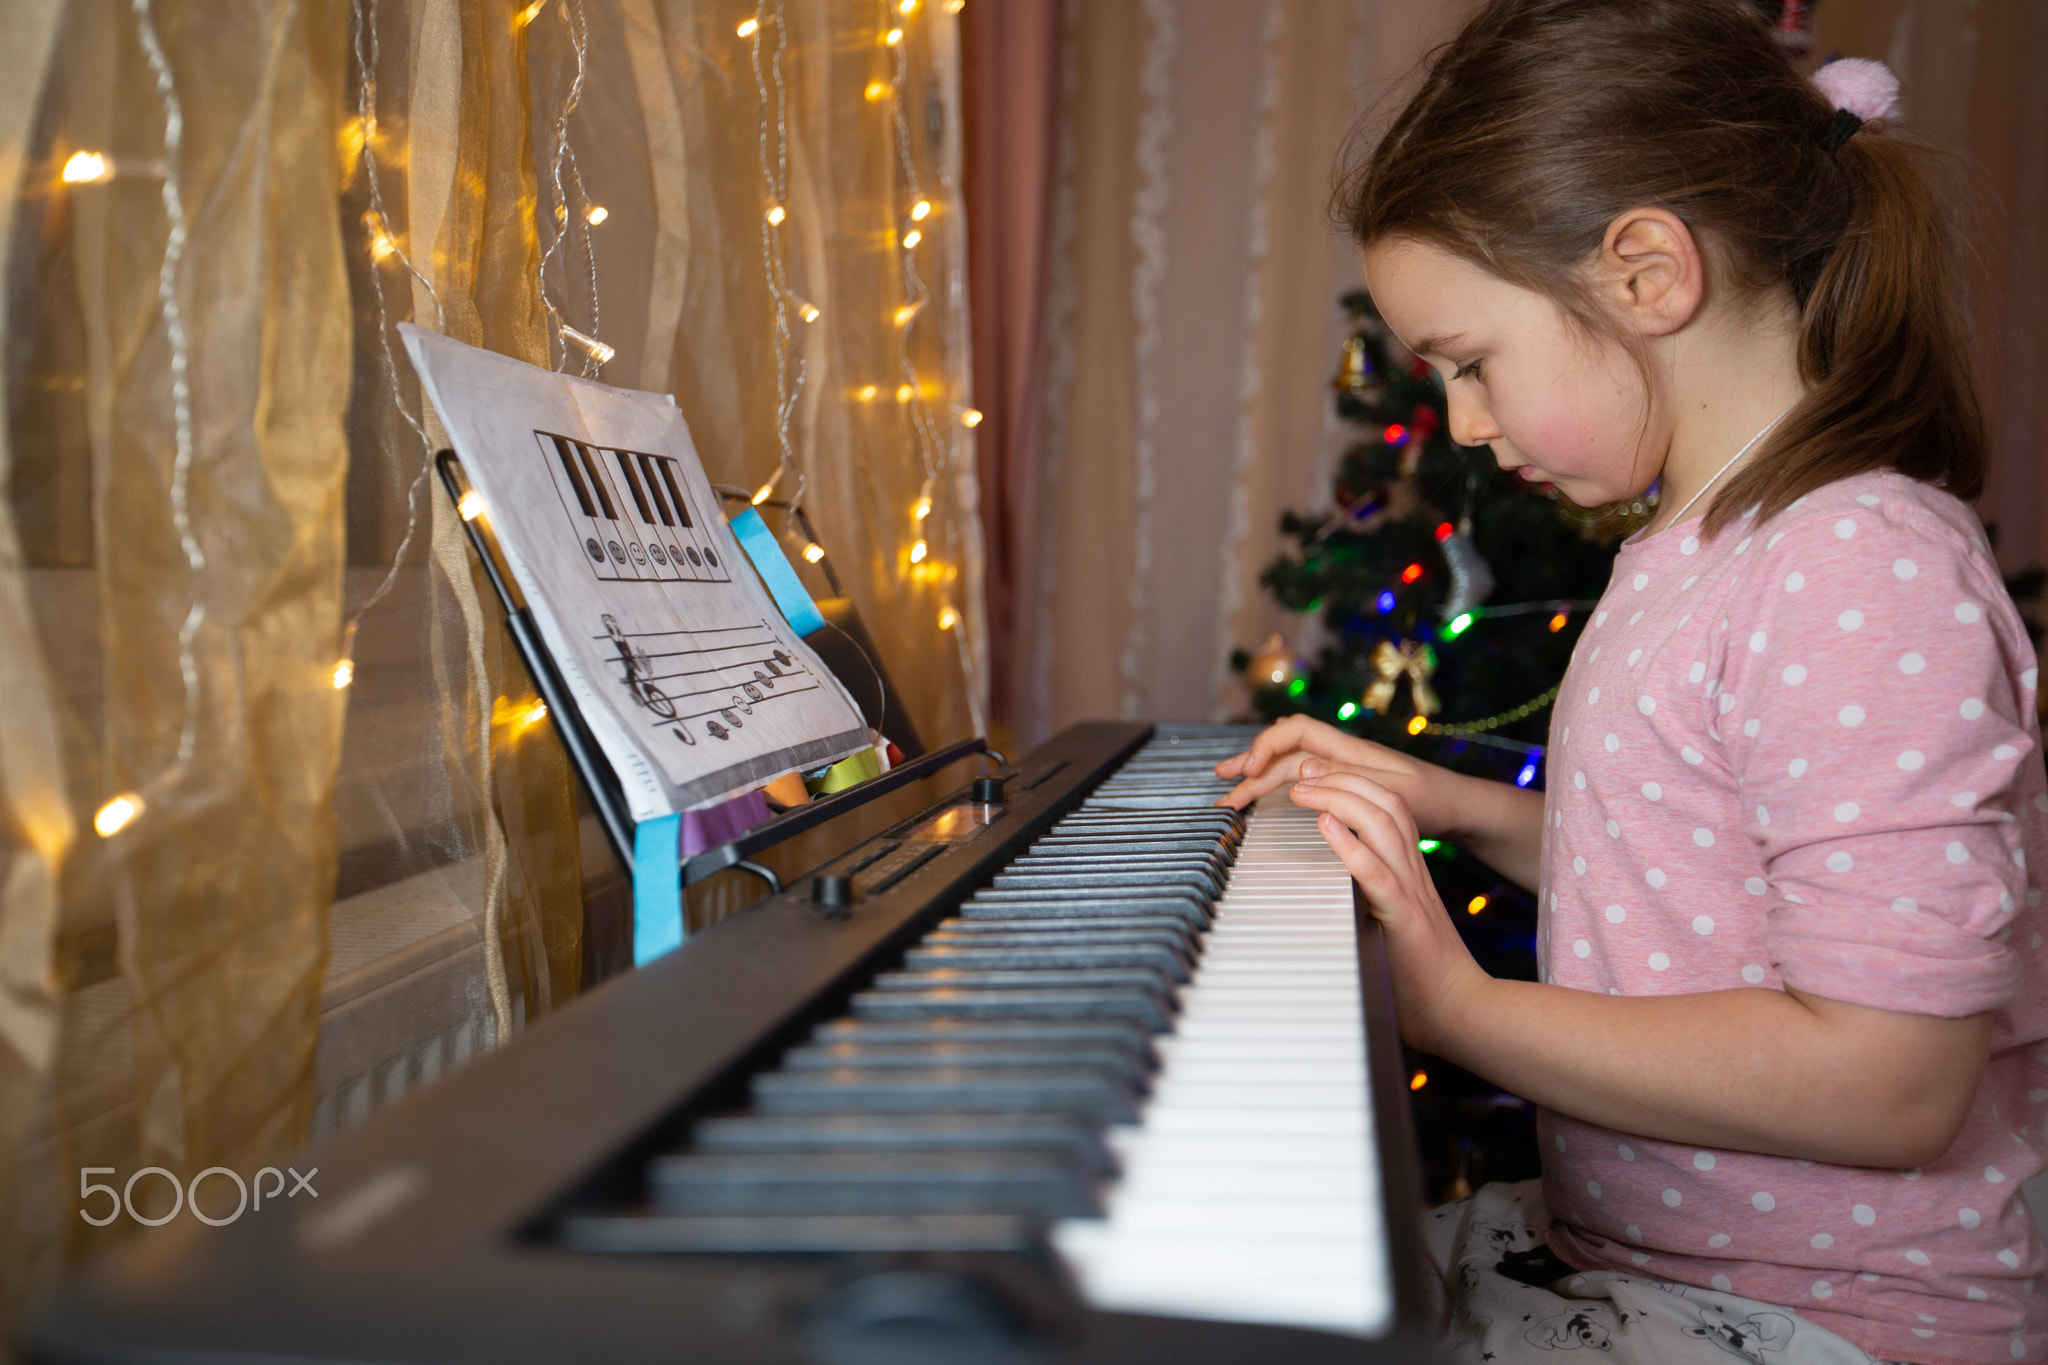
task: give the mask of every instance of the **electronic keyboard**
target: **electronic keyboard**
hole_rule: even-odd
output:
[[[473,1361],[1050,1362],[1416,1360],[1432,1356],[1410,1114],[1379,933],[1308,813],[1272,796],[1246,814],[1218,808],[1214,763],[1248,745],[1254,728],[1099,723],[1076,727],[706,931],[669,956],[591,991],[511,1042],[296,1162],[317,1167],[318,1200],[275,1201],[221,1228],[181,1218],[120,1248],[59,1294],[30,1334],[32,1361]]]

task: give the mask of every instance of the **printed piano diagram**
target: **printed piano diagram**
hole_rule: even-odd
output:
[[[548,462],[557,493],[586,554],[586,562],[600,580],[729,581],[729,573],[705,528],[702,510],[694,506],[680,462],[671,457],[618,449],[601,449],[569,436],[536,430],[535,437],[552,457]]]
[[[808,669],[783,647],[768,623],[701,631],[657,631],[634,633],[624,630],[615,616],[604,615],[605,634],[596,638],[610,647],[615,680],[626,689],[635,704],[651,714],[653,727],[670,729],[676,739],[694,747],[696,727],[713,740],[730,741],[762,704],[817,690],[818,684]]]

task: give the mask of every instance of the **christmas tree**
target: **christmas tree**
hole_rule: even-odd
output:
[[[1466,773],[1540,788],[1549,709],[1579,633],[1610,575],[1615,542],[1648,517],[1655,499],[1590,512],[1498,468],[1488,448],[1460,446],[1450,438],[1444,389],[1434,371],[1405,350],[1360,291],[1342,300],[1354,324],[1335,383],[1337,413],[1361,433],[1342,458],[1329,515],[1284,517],[1282,526],[1298,547],[1269,566],[1261,581],[1284,605],[1312,617],[1296,640],[1321,635],[1312,660],[1281,636],[1238,658],[1262,719],[1304,712],[1358,735]],[[1479,1079],[1426,1056],[1411,1055],[1417,1116],[1433,1196],[1449,1196],[1487,1179],[1519,1179],[1536,1173],[1532,1111]],[[1534,979],[1534,897],[1446,842],[1424,840],[1436,886],[1481,965],[1495,976]]]

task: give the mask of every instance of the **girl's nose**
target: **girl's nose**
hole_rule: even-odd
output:
[[[1474,402],[1468,397],[1453,395],[1448,397],[1448,429],[1453,440],[1462,445],[1473,446],[1483,445],[1502,438],[1503,433],[1483,406]]]

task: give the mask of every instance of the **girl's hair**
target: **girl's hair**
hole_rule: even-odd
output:
[[[1883,122],[1860,128],[1831,152],[1825,141],[1835,110],[1780,57],[1762,21],[1738,0],[1493,0],[1429,61],[1424,84],[1365,159],[1345,172],[1332,209],[1363,246],[1398,236],[1437,245],[1511,283],[1551,298],[1591,333],[1623,340],[1614,321],[1590,300],[1583,275],[1613,217],[1633,207],[1663,207],[1687,222],[1737,292],[1789,291],[1799,310],[1798,364],[1809,390],[1749,464],[1714,499],[1704,525],[1710,535],[1753,504],[1765,519],[1808,492],[1856,472],[1887,466],[1971,500],[1983,489],[1985,430],[1959,308],[1958,232],[1932,179],[1931,152]]]

